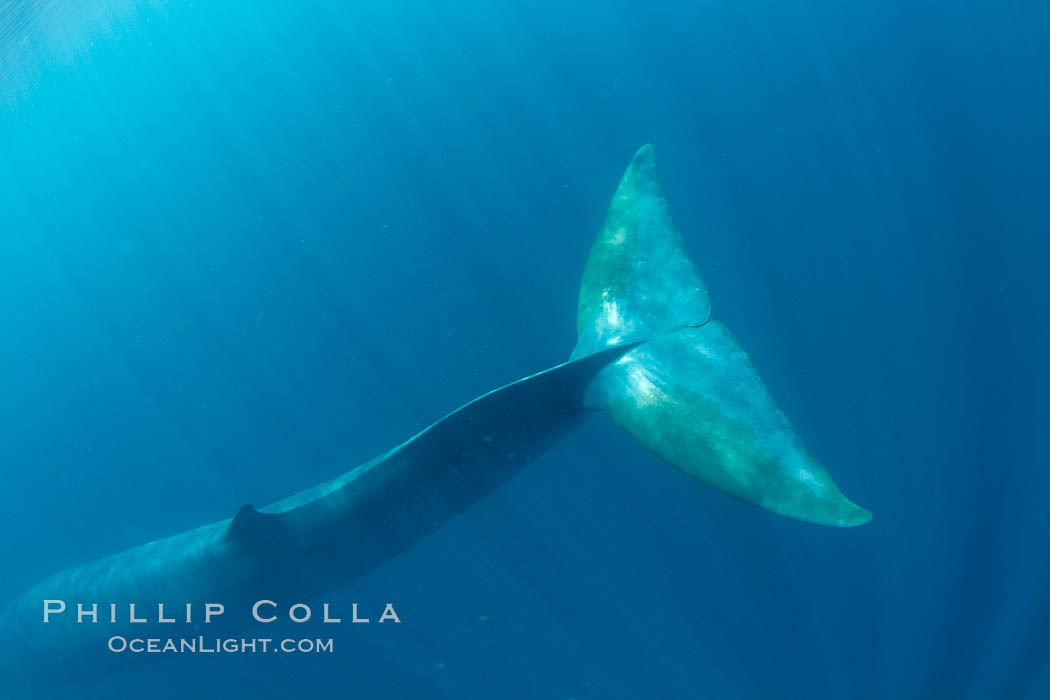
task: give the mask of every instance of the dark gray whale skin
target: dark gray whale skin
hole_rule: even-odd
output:
[[[448,415],[399,446],[327,482],[257,511],[245,505],[236,516],[128,550],[50,577],[11,603],[0,619],[0,654],[6,675],[53,679],[79,677],[134,666],[165,655],[113,653],[106,648],[109,638],[118,634],[127,638],[214,637],[243,632],[254,624],[249,611],[256,600],[307,602],[347,584],[403,552],[514,476],[568,433],[584,415],[583,393],[597,372],[633,347],[626,344],[563,364],[485,394]],[[187,603],[194,604],[195,624],[155,622],[158,603],[165,604],[166,616],[179,618]],[[99,623],[76,623],[75,605],[99,603]],[[44,600],[65,600],[69,610],[43,625]],[[223,603],[226,613],[202,625],[204,603]],[[149,623],[129,623],[128,603],[136,603],[137,616],[149,618]],[[109,603],[118,604],[118,623],[108,623]]]

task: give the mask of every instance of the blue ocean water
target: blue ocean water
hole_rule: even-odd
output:
[[[403,624],[338,630],[334,656],[176,661],[62,690],[16,682],[10,697],[435,698],[1044,698],[1050,696],[1050,534],[1047,417],[1050,104],[1048,7],[1028,2],[552,2],[152,2],[0,2],[0,503],[0,605],[52,572],[286,496],[380,453],[479,393],[565,360],[575,340],[575,301],[583,263],[621,171],[637,147],[651,141],[673,213],[710,290],[715,316],[732,327],[779,402],[849,496],[876,513],[872,524],[840,532],[797,523],[737,503],[669,469],[598,415],[521,476],[403,556],[333,597],[333,601],[396,602]]]

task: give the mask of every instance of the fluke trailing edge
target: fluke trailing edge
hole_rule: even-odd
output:
[[[131,662],[128,656],[109,653],[106,642],[112,635],[147,636],[142,624],[129,625],[126,616],[111,624],[76,624],[75,615],[61,615],[43,624],[44,600],[99,602],[144,610],[199,608],[218,600],[229,610],[246,610],[259,599],[309,600],[342,586],[398,555],[488,494],[550,448],[590,410],[600,409],[660,458],[686,474],[732,496],[775,513],[822,525],[845,527],[867,523],[872,514],[846,499],[773,401],[739,344],[723,324],[711,319],[707,291],[674,226],[655,174],[652,147],[637,152],[620,182],[585,269],[578,305],[578,340],[570,361],[487,393],[451,413],[397,447],[325,483],[258,510],[245,505],[235,517],[137,547],[50,577],[11,603],[0,621],[0,657],[10,673],[52,676],[96,672]],[[252,623],[249,616],[224,615],[227,632]]]

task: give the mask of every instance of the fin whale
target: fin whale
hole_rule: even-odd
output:
[[[656,176],[652,146],[639,149],[622,177],[585,267],[578,305],[578,341],[569,361],[479,396],[391,450],[331,480],[261,509],[243,506],[234,517],[136,547],[52,576],[11,602],[0,619],[0,655],[8,675],[57,678],[115,670],[154,655],[109,653],[106,640],[115,635],[144,637],[153,625],[117,623],[77,624],[70,613],[43,624],[44,600],[98,602],[104,621],[109,603],[155,610],[160,603],[174,609],[221,601],[227,610],[217,631],[239,631],[251,623],[249,616],[231,614],[260,599],[308,601],[343,586],[403,552],[505,482],[567,434],[589,411],[601,410],[649,450],[680,471],[734,497],[775,513],[825,526],[846,527],[867,523],[872,514],[845,498],[771,397],[739,344],[722,323],[712,320],[707,290],[674,225]]]

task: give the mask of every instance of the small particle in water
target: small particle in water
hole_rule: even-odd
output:
[[[487,615],[479,615],[477,619],[481,622],[487,622],[489,618]]]
[[[435,662],[434,666],[439,669],[446,669],[447,665],[443,662]]]

